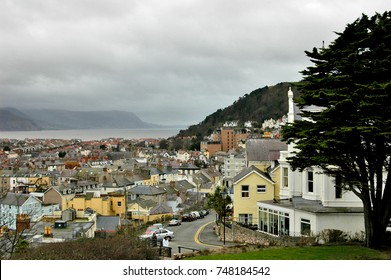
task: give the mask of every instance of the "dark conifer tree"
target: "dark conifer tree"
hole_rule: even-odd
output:
[[[342,179],[340,187],[353,192],[363,201],[366,236],[366,246],[371,247],[380,246],[385,238],[386,227],[391,215],[391,186],[390,165],[391,143],[391,11],[369,17],[364,14],[345,29],[328,47],[316,48],[305,53],[314,65],[301,72],[305,78],[297,85],[301,96],[295,99],[300,108],[304,110],[302,115],[303,119],[283,128],[283,138],[290,143],[295,143],[298,150],[290,160],[292,168],[302,170],[311,166],[319,166],[325,173]],[[319,112],[309,112],[304,109],[312,104],[324,108]]]

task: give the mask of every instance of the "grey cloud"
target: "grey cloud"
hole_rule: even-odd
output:
[[[133,111],[145,121],[166,124],[183,122],[187,124],[197,123],[217,109],[226,107],[243,95],[257,88],[285,81],[295,81],[301,78],[299,72],[310,64],[303,51],[321,46],[323,40],[328,45],[336,36],[333,31],[341,31],[363,13],[382,12],[389,7],[389,0],[377,1],[352,0],[344,1],[308,1],[300,0],[258,1],[254,0],[234,1],[201,1],[192,0],[151,1],[103,0],[91,1],[17,0],[0,2],[0,106],[47,108],[71,108],[75,110],[113,109]]]

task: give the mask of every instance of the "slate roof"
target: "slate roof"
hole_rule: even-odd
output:
[[[112,180],[105,182],[102,185],[102,187],[107,188],[118,188],[130,186],[134,184],[135,183],[126,177],[122,176],[115,176]]]
[[[174,168],[182,170],[200,170],[200,168],[196,166],[191,163],[181,163],[183,164],[179,164],[181,165],[179,166],[174,167]]]
[[[205,174],[201,173],[195,173],[197,174],[193,174],[192,176],[194,183],[199,184],[201,184],[206,183],[211,181]]]
[[[152,196],[164,194],[165,192],[166,191],[152,186],[140,185],[139,185],[132,188],[128,191],[128,193],[138,195],[148,195]]]
[[[96,224],[97,230],[112,231],[116,231],[118,227],[119,225],[120,227],[120,217],[118,216],[97,216],[97,219]]]
[[[116,176],[114,179],[114,180],[119,187],[123,187],[132,185],[135,183],[129,179],[125,177],[120,176]]]
[[[242,179],[242,178],[255,171],[256,172],[260,174],[262,176],[271,181],[272,181],[270,175],[262,171],[256,167],[255,166],[251,166],[249,167],[244,169],[238,174],[233,178],[233,182],[236,182]]]
[[[248,139],[246,145],[246,153],[247,161],[275,161],[279,159],[280,155],[280,151],[288,149],[288,145],[284,142],[278,139],[260,138],[262,139]]]
[[[0,204],[7,205],[18,206],[22,206],[30,197],[30,195],[26,194],[13,193],[9,192],[8,192],[5,197],[0,200]]]
[[[160,214],[173,213],[173,212],[172,208],[164,204],[160,204],[154,207],[150,210],[150,214]]]
[[[131,200],[127,203],[130,204],[134,203],[139,204],[139,206],[145,209],[149,209],[155,206],[156,206],[156,202],[152,200],[147,200],[140,198],[141,199]]]
[[[363,207],[331,207],[325,206],[318,200],[308,200],[301,197],[294,197],[290,200],[281,200],[277,202],[273,201],[262,201],[262,203],[278,206],[285,208],[299,210],[314,213],[363,213]]]

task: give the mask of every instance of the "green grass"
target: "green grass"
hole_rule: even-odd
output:
[[[255,251],[233,254],[218,254],[202,255],[190,258],[192,260],[384,260],[391,259],[391,252],[389,251],[369,249],[363,246],[320,246],[298,247],[272,248],[262,249]]]

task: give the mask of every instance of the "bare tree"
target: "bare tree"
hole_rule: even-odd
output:
[[[34,227],[42,213],[41,212],[40,201],[34,197],[24,194],[9,192],[0,199],[0,208],[1,212],[0,217],[0,258],[3,259],[11,258],[16,251],[24,249],[29,246],[26,233],[34,234]]]

